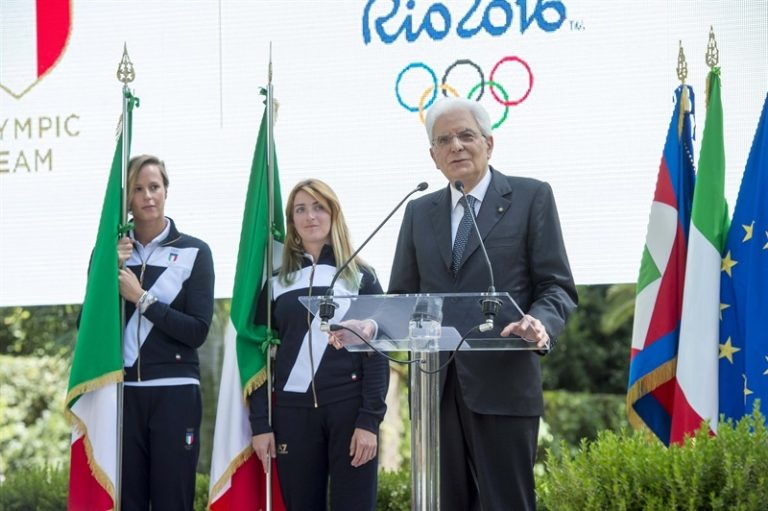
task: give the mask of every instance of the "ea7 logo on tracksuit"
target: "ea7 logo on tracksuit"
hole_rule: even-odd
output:
[[[288,454],[288,448],[287,443],[282,443],[277,445],[277,454]]]
[[[16,98],[20,98],[27,92],[55,67],[63,53],[70,35],[71,23],[71,7],[70,0],[51,0],[44,2],[21,1],[0,2],[0,34],[4,34],[0,41],[0,88]]]

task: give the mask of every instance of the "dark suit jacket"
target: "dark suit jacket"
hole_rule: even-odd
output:
[[[524,311],[542,322],[554,344],[569,314],[576,307],[577,295],[562,237],[558,215],[551,187],[546,183],[534,179],[506,176],[491,168],[491,182],[476,219],[493,267],[496,291],[509,293]],[[471,235],[456,278],[450,270],[452,246],[450,189],[447,187],[408,203],[401,226],[388,290],[389,294],[485,292],[489,284],[489,274],[476,234]],[[542,382],[538,354],[530,351],[488,351],[484,352],[460,352],[454,360],[462,394],[469,408],[476,413],[521,416],[539,416],[543,414]],[[455,325],[462,335],[474,325]]]

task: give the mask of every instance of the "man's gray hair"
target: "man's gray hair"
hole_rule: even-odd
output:
[[[433,142],[433,127],[436,120],[445,113],[452,111],[461,110],[469,112],[475,119],[483,136],[488,137],[492,135],[492,126],[489,115],[485,109],[479,102],[457,97],[445,97],[436,101],[427,111],[425,122],[428,138],[431,145]]]

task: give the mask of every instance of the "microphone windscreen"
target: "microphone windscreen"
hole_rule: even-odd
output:
[[[417,190],[419,191],[423,191],[427,189],[428,187],[428,183],[424,182],[422,182],[417,185]]]
[[[460,192],[463,191],[464,187],[463,182],[459,180],[456,180],[454,183],[454,188],[458,191]]]

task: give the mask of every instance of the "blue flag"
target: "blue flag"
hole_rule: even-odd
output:
[[[768,417],[768,330],[765,319],[768,314],[768,125],[768,94],[764,104],[744,173],[723,257],[721,276],[721,313],[719,359],[719,410],[726,419],[738,420],[746,414],[751,414],[755,400],[760,400],[761,413]]]

